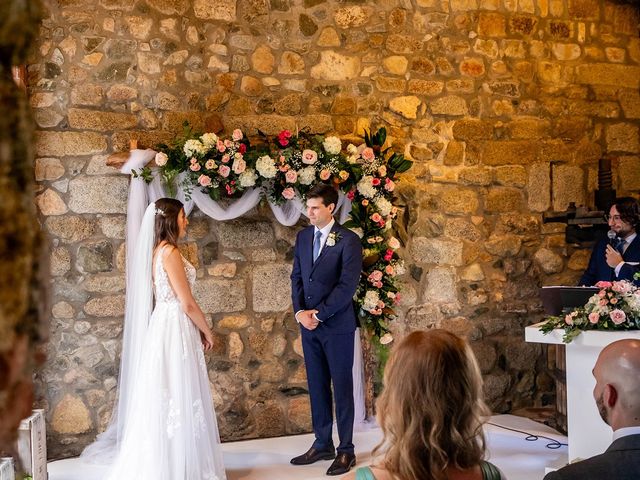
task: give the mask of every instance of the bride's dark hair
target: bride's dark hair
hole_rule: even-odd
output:
[[[178,217],[180,212],[183,208],[183,204],[178,200],[171,198],[163,198],[156,200],[155,205],[156,210],[155,214],[154,249],[162,242],[164,241],[173,246],[177,247],[177,243],[179,238],[179,232]]]

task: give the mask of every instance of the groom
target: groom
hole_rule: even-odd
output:
[[[307,193],[307,212],[311,225],[300,232],[296,238],[294,263],[291,276],[292,286],[292,300],[296,319],[300,326],[311,403],[312,419],[315,441],[307,452],[290,460],[293,465],[308,465],[320,460],[335,459],[327,471],[327,475],[341,475],[349,471],[355,464],[354,446],[352,442],[354,415],[353,384],[352,373],[356,316],[352,300],[362,271],[362,250],[359,236],[338,224],[332,216],[338,201],[338,192],[328,184],[318,184]],[[333,415],[332,410],[332,383],[339,439],[336,457],[332,436]]]

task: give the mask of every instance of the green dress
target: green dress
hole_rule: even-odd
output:
[[[489,462],[483,461],[480,466],[483,480],[500,480],[502,479],[499,469]],[[361,467],[356,470],[356,475],[355,480],[376,480],[372,472],[369,467]]]

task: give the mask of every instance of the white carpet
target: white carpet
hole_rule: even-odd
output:
[[[307,466],[291,466],[289,462],[290,458],[304,452],[313,443],[313,435],[294,436],[226,443],[222,445],[228,480],[327,480],[325,473],[331,461],[323,461]],[[500,468],[509,480],[540,480],[544,475],[546,466],[562,466],[567,460],[567,447],[554,450],[546,448],[547,440],[527,441],[522,434],[487,425],[485,429],[490,453],[490,460]],[[49,480],[100,480],[105,472],[104,468],[88,465],[75,458],[48,463]],[[567,438],[544,425],[525,418],[508,415],[493,416],[491,422],[500,425],[554,438],[563,443],[567,443]],[[369,464],[371,460],[371,451],[381,438],[381,431],[378,427],[365,431],[355,432],[354,439],[358,466]],[[140,478],[135,471],[132,478]]]

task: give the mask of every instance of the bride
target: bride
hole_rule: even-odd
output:
[[[202,311],[194,300],[191,289],[196,277],[195,269],[178,251],[177,240],[185,235],[188,222],[181,202],[170,198],[162,198],[150,204],[145,213],[137,242],[131,280],[127,287],[127,300],[118,397],[118,402],[109,426],[81,455],[85,460],[112,463],[108,476],[108,480],[139,479],[168,480],[226,480],[219,437],[203,351],[211,349],[213,338]]]

